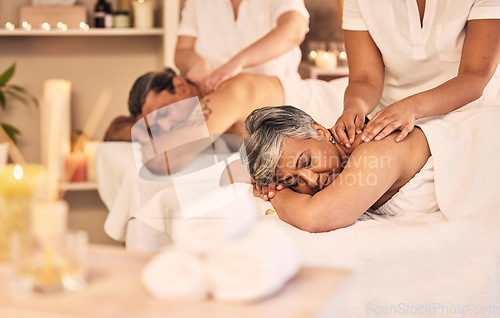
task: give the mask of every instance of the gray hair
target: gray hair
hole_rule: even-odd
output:
[[[242,149],[240,151],[240,156],[243,162],[249,170],[249,172],[257,184],[267,185],[273,182],[276,177],[276,169],[280,158],[282,154],[282,146],[286,137],[294,138],[302,140],[307,139],[321,139],[318,133],[312,126],[313,118],[303,111],[293,106],[278,106],[274,107],[265,107],[255,110],[249,115],[245,121],[245,130],[249,137],[245,139]]]

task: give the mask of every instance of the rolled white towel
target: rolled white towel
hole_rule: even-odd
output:
[[[228,195],[229,188],[219,190],[220,192],[215,191],[198,199],[198,205],[205,201],[208,206],[210,200],[218,200],[219,204],[224,201],[226,203],[211,211],[195,216],[187,218],[180,216],[172,218],[171,223],[171,232],[173,242],[181,248],[197,254],[204,254],[217,247],[224,242],[237,237],[245,233],[254,222],[257,215],[253,197],[245,188],[245,191],[239,191],[239,195]],[[234,191],[235,186],[231,186]]]
[[[300,266],[297,252],[294,243],[282,227],[271,220],[260,220],[250,230],[247,234],[236,240],[228,242],[208,255],[207,261],[210,284],[210,291],[214,299],[224,301],[254,301],[271,295],[281,289],[286,283],[291,278],[296,274]]]
[[[202,260],[197,256],[181,250],[174,247],[162,253],[155,256],[144,268],[142,272],[141,277],[143,284],[146,288],[154,297],[165,300],[201,300],[206,298],[208,293],[208,280],[206,267]]]

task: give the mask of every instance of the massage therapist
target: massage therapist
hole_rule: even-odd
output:
[[[275,76],[299,76],[298,69],[301,58],[301,52],[299,46],[308,31],[309,15],[302,0],[186,0],[182,13],[175,56],[175,62],[180,71],[191,81],[201,86],[205,94],[211,93],[224,81],[243,71]]]
[[[365,142],[382,139],[395,130],[401,131],[395,138],[396,142],[403,140],[414,127],[416,120],[435,115],[445,114],[465,106],[470,107],[495,104],[500,106],[500,69],[498,65],[500,58],[500,0],[344,0],[343,27],[345,31],[345,44],[349,62],[349,84],[345,92],[343,113],[331,130],[336,140],[349,148],[352,144],[357,133],[362,133],[362,138]],[[363,130],[365,116],[372,118]]]

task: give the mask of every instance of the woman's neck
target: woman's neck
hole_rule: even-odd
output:
[[[352,147],[348,148],[341,144],[336,142],[335,143],[334,145],[336,146],[340,153],[343,159],[344,157],[348,158],[351,154],[359,145],[363,143],[363,142],[361,139],[361,134],[357,134],[354,141],[351,146]]]

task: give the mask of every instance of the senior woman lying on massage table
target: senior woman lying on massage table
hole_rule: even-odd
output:
[[[377,214],[393,214],[401,211],[392,211],[391,198],[417,174],[425,175],[424,170],[432,170],[432,159],[426,137],[420,129],[415,129],[406,139],[399,143],[390,138],[370,143],[363,143],[359,134],[352,146],[348,148],[335,142],[329,130],[315,122],[312,117],[301,110],[292,106],[280,106],[255,109],[245,121],[245,128],[249,136],[244,143],[245,147],[242,151],[242,157],[248,167],[250,174],[257,184],[265,186],[277,181],[279,191],[269,200],[282,220],[300,229],[310,232],[324,232],[352,225],[368,209]],[[433,183],[429,189],[432,196],[421,202],[422,208],[437,210]],[[254,187],[254,194],[267,200],[267,193]]]

